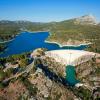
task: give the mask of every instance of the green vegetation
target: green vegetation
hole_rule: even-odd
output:
[[[19,26],[13,22],[11,21],[0,21],[0,40],[6,40],[6,41],[13,38],[19,31]]]
[[[35,96],[36,95],[38,90],[37,87],[36,88],[33,84],[32,85],[26,77],[21,77],[20,79],[22,83],[23,81],[23,83],[29,91],[29,94]]]
[[[9,68],[9,70],[8,68],[6,72],[3,71],[3,69],[0,69],[0,88],[4,88],[9,85],[9,82],[7,82],[3,83],[3,79],[4,81],[5,79],[11,77],[9,76],[13,75],[14,68],[13,70],[13,68]]]
[[[9,77],[13,74],[14,68],[9,68],[8,70],[7,68],[6,75],[8,77]]]
[[[0,40],[3,41],[1,40],[6,41],[7,41],[13,38],[19,33],[22,31],[28,30],[31,31],[36,31],[43,30],[44,26],[46,27],[47,26],[42,23],[35,23],[27,21],[11,21],[3,20],[5,21],[0,21]]]
[[[26,65],[28,61],[28,56],[29,56],[31,52],[27,52],[25,53],[13,55],[5,58],[2,58],[1,56],[0,60],[0,64],[3,65],[8,62],[13,63],[11,64],[15,64],[19,61],[22,60],[23,60]],[[22,62],[23,61],[21,61],[21,62]]]
[[[20,67],[26,67],[28,64],[28,59],[21,59],[20,62],[19,66],[20,64]]]
[[[45,31],[49,30],[51,34],[48,38],[47,40],[51,41],[55,41],[61,43],[65,43],[69,41],[70,39],[71,43],[75,44],[76,42],[80,43],[84,43],[84,41],[87,42],[91,42],[92,44],[88,49],[88,50],[96,52],[100,52],[100,44],[99,46],[100,40],[100,25],[96,25],[82,24],[84,25],[80,24],[76,24],[75,21],[75,19],[70,19],[72,20],[67,20],[60,22],[43,23],[36,23],[25,21],[27,22],[23,21],[16,21],[18,22],[14,21],[0,21],[0,39],[3,40],[8,40],[15,37],[16,34],[24,30],[33,31]]]
[[[6,58],[0,58],[0,79],[1,83],[4,79],[11,77],[14,73],[14,68],[12,68],[12,67],[7,69],[6,72],[3,71],[5,67],[6,62],[7,63],[11,63],[13,65],[18,64],[19,66],[17,67],[20,67],[20,70],[24,70],[22,69],[24,68],[29,64],[28,59],[29,61],[28,57],[30,54],[30,52],[25,53],[16,55],[14,55],[10,56]],[[2,88],[2,86],[4,85],[0,84]]]
[[[85,89],[82,88],[81,90],[81,87],[79,91],[81,96],[82,93],[83,99],[84,100],[91,100],[91,92],[89,90]]]
[[[59,94],[57,94],[55,100],[60,100],[60,99],[62,95],[61,93]]]
[[[6,73],[2,70],[0,70],[0,81],[4,80],[6,76]]]
[[[91,95],[92,97],[91,91],[88,91],[90,90],[83,88],[85,87],[79,87],[81,88],[73,89],[73,90],[75,94],[79,97],[81,97],[82,100],[91,100]]]
[[[100,26],[96,25],[84,25],[74,24],[74,20],[67,20],[69,21],[65,21],[57,23],[56,23],[54,28],[52,28],[52,33],[50,37],[47,39],[51,41],[56,41],[60,43],[63,43],[69,41],[67,40],[71,40],[71,41],[74,45],[75,41],[80,41],[81,43],[85,41],[93,43],[88,50],[98,52],[100,52],[100,47],[99,45],[100,41],[99,37],[100,39]]]
[[[4,44],[0,44],[0,52],[2,52],[6,47],[6,45]]]
[[[1,81],[0,83],[0,89],[3,89],[5,87],[3,83]]]
[[[99,76],[100,74],[100,69],[98,65],[98,68],[96,68],[95,74]]]

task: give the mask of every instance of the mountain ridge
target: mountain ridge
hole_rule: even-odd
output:
[[[56,21],[46,22],[37,22],[26,20],[17,20],[13,21],[9,20],[0,20],[0,22],[4,22],[2,23],[9,22],[15,22],[19,23],[17,22],[21,23],[24,22],[37,23],[57,23],[65,21],[74,20],[72,21],[76,20],[74,21],[80,21],[80,23],[85,21],[86,22],[87,21],[88,22],[89,21],[89,24],[98,24],[97,23],[95,16],[94,16],[91,14],[92,15],[88,14],[86,15],[84,15],[82,16],[69,19],[60,21]],[[90,23],[90,22],[91,22],[92,23]],[[87,24],[88,24],[88,23],[87,23]]]
[[[90,43],[90,42],[94,44],[95,44],[95,52],[100,52],[100,48],[99,44],[100,40],[99,41],[100,35],[100,24],[97,24],[95,17],[92,15],[86,15],[76,18],[62,21],[58,22],[43,23],[39,22],[38,24],[38,22],[22,21],[7,21],[7,24],[6,21],[1,21],[0,26],[0,39],[4,40],[8,40],[12,38],[13,36],[14,35],[15,35],[22,32],[23,31],[27,30],[28,31],[34,32],[39,31],[47,31],[47,30],[51,33],[47,40],[48,41],[52,42],[56,42],[62,45],[68,45],[66,44],[75,45],[79,45],[85,43]],[[94,47],[93,47],[90,49],[94,51]],[[5,23],[2,23],[3,22]],[[24,30],[21,30],[22,29]]]

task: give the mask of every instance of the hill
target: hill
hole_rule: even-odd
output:
[[[49,30],[51,34],[50,35],[47,40],[50,41],[54,42],[58,42],[58,43],[66,45],[67,44],[73,45],[77,45],[85,43],[90,43],[90,42],[92,43],[89,49],[91,51],[100,52],[100,47],[99,45],[100,41],[99,37],[100,39],[100,26],[96,21],[95,17],[91,15],[87,15],[77,18],[72,19],[59,22],[42,23],[38,22],[22,21],[0,21],[0,40],[8,40],[15,37],[16,35],[17,34],[24,30],[31,31],[45,31]]]
[[[98,24],[94,24],[94,21],[93,24],[90,24],[90,21],[89,23],[85,22],[87,23],[84,22],[83,25],[81,21],[81,23],[76,23],[76,20],[80,20],[82,18],[80,17],[79,19],[77,18],[78,19],[74,18],[76,19],[67,20],[60,22],[54,23],[52,26],[51,32],[52,32],[51,36],[47,39],[50,41],[54,41],[57,42],[61,44],[65,44],[66,46],[66,44],[77,45],[83,43],[90,43],[91,41],[92,45],[91,45],[89,50],[92,51],[96,52],[100,52],[100,46],[99,48],[100,39],[99,41],[100,35],[100,26]],[[85,15],[85,19],[86,21],[86,17]]]

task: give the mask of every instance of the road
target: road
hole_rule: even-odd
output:
[[[54,82],[58,82],[62,84],[68,88],[69,90],[73,91],[74,95],[77,95],[75,96],[79,98],[79,100],[82,100],[82,97],[79,96],[78,93],[77,93],[74,91],[72,86],[70,86],[66,80],[67,79],[63,79],[65,78],[59,76],[53,72],[48,69],[48,67],[46,67],[41,64],[40,63],[37,67],[41,69],[42,69],[42,70],[45,75],[46,76],[50,79],[56,81]],[[7,79],[6,79],[3,81],[4,83],[11,80],[11,79],[16,78],[16,79],[20,76],[25,73],[29,73],[32,69],[34,66],[34,61],[26,67],[25,70],[19,73],[18,73],[11,77]],[[88,87],[86,84],[85,86],[86,88],[87,86],[90,91],[90,87]]]
[[[16,78],[16,79],[20,76],[25,73],[29,73],[32,69],[34,65],[34,61],[26,67],[25,70],[19,73],[18,73],[11,77],[4,80],[3,79],[3,83],[4,83],[14,78]]]

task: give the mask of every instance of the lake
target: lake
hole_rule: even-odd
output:
[[[14,37],[16,38],[14,39],[7,44],[7,49],[2,52],[4,53],[0,54],[0,57],[5,57],[15,54],[20,54],[24,52],[28,52],[38,48],[48,48],[46,49],[51,50],[66,49],[70,49],[83,50],[88,46],[86,45],[81,45],[76,47],[72,46],[69,46],[59,47],[59,45],[55,43],[46,43],[45,41],[48,37],[49,36],[49,32],[37,32],[33,33],[29,32],[24,32],[20,33],[18,36]]]
[[[7,43],[7,49],[2,52],[4,53],[0,54],[0,57],[5,57],[10,56],[14,54],[20,54],[24,52],[27,52],[32,51],[37,48],[48,48],[46,49],[51,50],[66,49],[70,49],[83,50],[88,47],[86,46],[88,45],[81,45],[76,47],[74,46],[68,46],[60,47],[58,44],[54,43],[47,43],[44,41],[48,38],[49,34],[48,32],[40,32],[34,33],[26,32],[22,32],[22,33],[15,37],[16,38],[11,41]],[[71,66],[67,66],[66,69],[66,78],[67,82],[71,85],[75,85],[78,81],[79,82],[76,78],[75,75],[76,77],[75,72],[75,68]],[[62,81],[64,85],[64,81],[62,77],[62,80],[58,80],[61,81]],[[52,73],[50,72],[51,74],[48,76],[52,77],[50,75],[52,75]],[[55,74],[53,76],[57,77]]]

